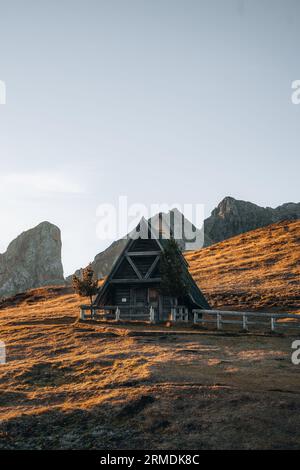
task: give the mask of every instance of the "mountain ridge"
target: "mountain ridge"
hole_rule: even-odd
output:
[[[0,254],[0,297],[5,297],[46,285],[62,284],[66,281],[69,285],[72,280],[72,274],[64,280],[61,256],[61,240],[60,229],[49,222],[45,221],[33,228],[22,233],[10,243],[5,253]],[[178,223],[183,219],[186,227],[196,229],[197,237],[204,240],[203,249],[244,233],[286,220],[300,220],[300,203],[287,202],[274,208],[268,207],[262,207],[248,201],[238,200],[230,196],[226,196],[205,220],[202,229],[197,229],[176,209],[169,211],[174,214],[173,224]],[[103,251],[97,254],[91,264],[96,276],[100,279],[106,276],[127,242],[127,237],[115,241]],[[188,251],[188,243],[184,240],[179,240],[183,252]],[[76,271],[77,276],[81,274],[82,267]],[[157,223],[156,216],[152,218]]]
[[[259,206],[251,202],[236,199],[231,196],[226,196],[205,220],[202,229],[197,229],[198,233],[202,232],[202,236],[204,241],[204,247],[209,246],[240,234],[286,220],[296,220],[300,219],[300,203],[296,203],[290,202],[280,205],[275,208]],[[126,243],[126,237],[115,241],[103,251],[97,254],[91,264],[95,273],[98,278],[102,278],[107,275]],[[169,212],[177,211],[177,219],[182,215],[176,208]],[[75,272],[76,275],[81,275],[82,267]],[[72,274],[65,279],[70,283],[72,279]],[[191,226],[192,224],[188,221]]]
[[[242,233],[285,220],[296,220],[300,219],[300,203],[295,203],[291,202],[285,203],[274,208],[268,207],[263,207],[248,201],[239,200],[229,196],[223,199],[204,222],[204,231],[206,239],[205,246],[217,243]]]

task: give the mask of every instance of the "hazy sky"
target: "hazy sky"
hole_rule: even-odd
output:
[[[57,224],[62,231],[65,274],[87,263],[110,243],[98,240],[96,234],[96,209],[101,202],[116,203],[119,195],[127,195],[131,203],[205,203],[206,215],[226,195],[255,202],[261,205],[275,206],[288,201],[299,201],[299,181],[300,107],[291,103],[291,82],[300,78],[299,44],[300,40],[300,2],[295,0],[11,0],[0,0],[0,77],[7,85],[7,104],[0,106],[0,201],[1,225],[0,252],[4,252],[9,241],[20,233],[44,220]]]

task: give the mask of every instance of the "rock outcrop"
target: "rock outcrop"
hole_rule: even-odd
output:
[[[50,285],[64,284],[63,268],[61,258],[61,236],[59,228],[48,222],[43,222],[37,226],[23,233],[10,243],[5,253],[0,255],[0,298],[7,297],[27,290],[33,288]]]
[[[273,209],[269,207],[264,208],[250,202],[235,199],[231,197],[226,197],[220,203],[212,212],[210,217],[205,220],[204,224],[205,242],[205,247],[248,231],[252,230],[285,220],[295,220],[300,219],[300,203],[287,203]]]

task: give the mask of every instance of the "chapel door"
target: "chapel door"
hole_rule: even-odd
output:
[[[136,308],[134,310],[134,315],[138,316],[139,315],[146,315],[148,314],[147,310],[148,304],[148,289],[143,287],[140,287],[135,289],[135,301],[134,303]]]

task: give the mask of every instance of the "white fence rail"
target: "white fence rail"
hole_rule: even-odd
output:
[[[82,320],[103,318],[104,319],[108,319],[110,318],[117,321],[124,320],[133,320],[148,321],[151,323],[155,323],[155,310],[153,306],[139,307],[131,305],[117,306],[104,306],[98,307],[87,305],[81,305],[80,310],[80,319]]]
[[[205,310],[195,309],[193,312],[194,324],[210,324],[215,325],[219,331],[226,325],[231,325],[240,326],[242,330],[246,331],[253,327],[261,328],[264,327],[272,331],[276,331],[282,329],[291,329],[300,328],[300,315],[293,314],[257,312],[235,311]],[[147,321],[145,322],[155,323],[157,319],[157,311],[153,306],[139,307],[135,305],[113,306],[108,306],[98,307],[87,305],[81,305],[80,320],[95,319],[102,319],[106,320],[110,319],[118,321],[122,320]],[[176,306],[171,309],[171,320],[174,322],[189,322],[189,313],[187,308],[183,306]]]
[[[113,306],[104,306],[98,307],[87,305],[81,305],[80,310],[80,319],[82,320],[103,318],[104,319],[113,319],[117,321],[124,320],[133,320],[148,321],[151,323],[155,323],[157,315],[156,309],[152,306],[139,307],[135,305]],[[188,322],[188,309],[183,306],[177,306],[171,309],[171,320],[175,322],[179,321]]]
[[[229,324],[236,325],[240,325],[242,329],[247,331],[252,326],[256,326],[260,327],[263,326],[270,327],[272,332],[281,328],[292,328],[290,329],[300,328],[300,315],[294,314],[281,314],[261,312],[244,312],[212,310],[193,310],[195,324],[215,324],[218,330],[222,329],[223,325]],[[285,319],[291,320],[286,323]]]
[[[188,320],[188,308],[187,308],[183,306],[176,306],[171,309],[171,320],[175,322],[178,321],[183,321],[187,322]]]

